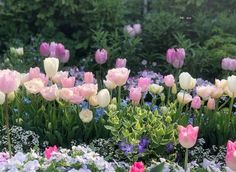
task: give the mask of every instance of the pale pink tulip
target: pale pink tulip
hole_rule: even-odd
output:
[[[199,127],[193,127],[192,125],[188,125],[186,128],[182,126],[178,126],[178,131],[179,135],[178,140],[179,138],[179,143],[185,148],[190,148],[194,146],[196,142],[198,135]]]
[[[97,95],[98,85],[96,84],[86,83],[80,86],[79,87],[81,96],[82,96],[87,99],[92,96],[93,96]]]
[[[65,52],[64,56],[63,56],[59,59],[61,63],[67,63],[69,61],[70,55],[70,51],[66,49]]]
[[[164,78],[164,82],[167,87],[172,87],[174,85],[175,81],[175,80],[174,76],[170,74],[170,75],[165,76]]]
[[[55,76],[52,77],[52,81],[55,83],[60,85],[61,83],[61,79],[66,78],[68,78],[69,73],[67,71],[63,72],[64,71],[60,71],[58,72],[57,72]]]
[[[103,82],[107,89],[112,90],[116,88],[118,86],[116,84],[111,81],[107,79],[108,80],[103,80]]]
[[[94,83],[94,74],[91,72],[85,72],[84,75],[84,82],[87,83]]]
[[[191,103],[191,107],[194,109],[200,109],[201,105],[201,98],[199,96],[195,96],[192,101]]]
[[[75,77],[69,77],[67,78],[63,78],[61,79],[61,83],[63,88],[70,88],[74,87],[75,83]]]
[[[48,56],[52,57],[56,57],[56,51],[57,43],[53,42],[51,42],[50,45],[49,49],[50,53],[50,55]]]
[[[55,145],[52,147],[50,147],[46,148],[44,154],[47,159],[50,159],[52,155],[53,152],[57,152],[58,150],[57,146]]]
[[[210,96],[213,98],[217,99],[221,97],[223,95],[224,91],[222,88],[219,88],[215,86],[212,87],[212,92]]]
[[[74,95],[73,90],[70,89],[72,88],[63,88],[59,90],[58,91],[58,97],[63,100],[69,102],[70,102],[73,97],[73,93]]]
[[[117,58],[116,61],[116,68],[121,68],[126,67],[127,60],[124,58],[125,59],[119,58]]]
[[[44,87],[44,84],[42,80],[38,78],[35,78],[31,80],[24,83],[24,85],[26,89],[29,93],[36,94],[40,92]]]
[[[106,78],[112,82],[116,85],[118,86],[122,86],[125,85],[129,76],[130,70],[129,70],[126,68],[114,68],[110,70],[108,70],[108,74],[107,74]]]
[[[141,25],[142,24],[134,24],[133,27],[133,29],[136,35],[140,34],[142,32]]]
[[[139,86],[142,90],[142,92],[144,92],[148,91],[149,87],[149,86],[151,82],[150,78],[148,78],[140,77],[138,80],[138,88]]]
[[[207,104],[207,108],[211,110],[214,110],[215,108],[215,99],[211,98],[209,98]]]
[[[45,86],[47,85],[49,80],[47,76],[45,74],[41,73],[39,68],[37,67],[33,68],[30,68],[29,73],[29,78],[30,80],[35,79],[41,79]]]
[[[129,25],[126,25],[124,28],[124,32],[126,32],[130,37],[134,37],[136,34],[136,33],[133,27]]]
[[[236,141],[234,142],[233,142],[229,140],[227,144],[227,150],[226,157],[225,162],[226,160],[226,166],[227,166],[233,170],[236,171]]]
[[[212,86],[206,85],[208,86],[199,86],[196,88],[197,94],[205,100],[207,100],[210,96],[213,90],[213,86]]]
[[[130,90],[129,97],[132,101],[134,104],[139,104],[140,101],[142,97],[142,88],[138,87],[136,88],[131,88]]]
[[[52,85],[53,86],[43,88],[40,92],[43,98],[48,101],[52,101],[57,99],[58,93],[57,94],[58,88],[56,84]]]
[[[6,94],[8,94],[9,93],[17,90],[20,84],[20,74],[18,72],[10,70],[6,69],[8,70],[0,70],[0,91]]]
[[[103,49],[99,50],[101,49],[98,49],[95,54],[95,60],[98,64],[102,64],[106,63],[106,62],[108,58],[108,54],[107,50]]]
[[[78,87],[74,87],[70,89],[73,91],[73,95],[70,99],[70,102],[74,104],[80,104],[84,99],[84,98],[80,93],[80,88]]]

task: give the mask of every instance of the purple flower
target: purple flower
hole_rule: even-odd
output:
[[[119,148],[126,154],[124,155],[128,155],[128,154],[133,152],[133,145],[129,144],[126,142],[122,142],[119,144]]]
[[[148,146],[150,142],[146,137],[143,137],[140,141],[138,147],[138,149],[139,153],[143,153]]]
[[[169,153],[170,153],[174,150],[174,146],[172,142],[171,142],[167,144],[166,147],[166,152]]]

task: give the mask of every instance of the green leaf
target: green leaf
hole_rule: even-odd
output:
[[[150,170],[150,172],[162,172],[164,168],[164,163],[162,163],[158,165]]]
[[[106,125],[104,126],[107,130],[111,130],[109,131],[115,132],[117,130],[115,128],[111,126]]]

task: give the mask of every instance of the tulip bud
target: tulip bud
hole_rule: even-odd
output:
[[[88,102],[89,100],[89,104],[93,106],[97,106],[98,104],[97,95],[95,95],[90,97],[89,96]]]
[[[230,91],[234,94],[236,94],[236,76],[234,75],[230,76],[229,76],[227,80],[228,87]]]
[[[17,117],[16,122],[18,125],[22,125],[23,121],[23,119],[22,118],[18,118]]]
[[[48,77],[52,77],[55,76],[58,70],[59,66],[59,60],[56,58],[48,57],[50,58],[46,58],[44,61],[44,68],[46,73]]]
[[[117,102],[117,99],[114,97],[113,99],[112,97],[111,104],[115,104],[116,106]]]
[[[103,89],[99,91],[97,95],[97,99],[99,106],[104,108],[105,107],[109,105],[111,99],[109,91],[107,89]]]
[[[91,110],[87,109],[82,109],[82,110],[79,114],[79,116],[82,121],[82,122],[87,123],[91,122],[93,118],[93,112]]]
[[[160,96],[162,102],[164,102],[166,97],[165,98],[165,94],[162,93]]]
[[[111,111],[116,111],[117,109],[117,105],[113,104],[111,104],[108,106],[108,110]]]
[[[65,48],[63,44],[59,43],[56,45],[56,47],[55,54],[57,58],[61,59],[62,58],[65,56]]]
[[[126,67],[126,63],[128,61],[124,58],[125,59],[117,58],[116,61],[116,68],[119,68]]]
[[[107,89],[112,90],[116,88],[117,86],[115,83],[109,80],[103,80],[103,82]]]
[[[157,84],[151,84],[149,87],[149,92],[153,94],[160,94],[164,89],[164,87]]]
[[[199,96],[195,96],[192,101],[191,103],[191,107],[194,109],[200,109],[201,105],[201,100]]]
[[[184,104],[184,105],[187,104],[192,101],[192,96],[191,95],[187,93],[179,92],[177,95],[177,99],[179,103]]]
[[[0,91],[0,105],[3,105],[5,101],[5,94],[4,93]]]
[[[150,78],[148,78],[140,77],[138,80],[138,88],[139,86],[142,90],[142,92],[146,92],[148,89],[151,82]]]
[[[14,91],[9,93],[8,92],[7,97],[9,102],[12,102],[15,98],[15,92]]]
[[[70,51],[66,49],[65,52],[64,56],[61,57],[60,60],[61,63],[67,63],[69,61],[70,55]]]
[[[209,98],[207,104],[207,108],[211,110],[214,110],[215,108],[215,99],[211,98]]]
[[[175,83],[175,79],[173,75],[168,75],[164,77],[164,82],[167,87],[172,87]]]
[[[175,95],[177,93],[177,89],[176,84],[174,84],[171,89],[171,93]]]
[[[95,56],[95,60],[98,64],[102,64],[106,63],[107,59],[108,59],[108,55],[107,50],[103,49],[100,50],[99,48],[96,52]]]

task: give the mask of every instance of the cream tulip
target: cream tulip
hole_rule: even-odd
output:
[[[197,94],[201,97],[202,97],[203,100],[207,100],[210,96],[213,90],[213,87],[208,85],[206,86],[199,86],[196,88]]]
[[[0,105],[3,105],[5,101],[5,94],[4,93],[0,91]]]
[[[192,96],[190,94],[182,92],[179,92],[177,95],[177,99],[179,103],[184,104],[184,105],[187,104],[192,101]]]
[[[108,80],[103,80],[103,82],[107,89],[112,90],[116,88],[117,86],[115,83],[107,79]]]
[[[196,79],[192,78],[192,76],[187,72],[182,72],[179,76],[179,81],[181,88],[185,90],[189,90],[194,88],[196,84]]]
[[[99,106],[104,108],[105,107],[109,105],[111,98],[109,91],[107,89],[103,89],[99,91],[97,95],[97,101]]]
[[[59,60],[57,58],[49,57],[50,58],[46,58],[44,61],[44,69],[46,73],[47,76],[51,78],[55,76],[58,70],[59,66]]]
[[[93,95],[95,96],[90,96],[88,100],[90,105],[95,106],[99,105],[98,104],[97,95]]]
[[[224,90],[227,86],[227,80],[223,79],[222,80],[216,79],[215,79],[215,83],[216,87],[221,88]]]
[[[79,116],[82,121],[82,122],[87,123],[91,122],[93,118],[93,112],[91,110],[87,109],[82,109],[82,110],[79,114]]]
[[[149,92],[153,94],[160,94],[164,89],[164,87],[157,84],[151,84],[149,87]]]
[[[24,85],[26,89],[29,93],[36,94],[40,92],[44,87],[44,84],[42,80],[37,78],[33,79],[24,83]]]

